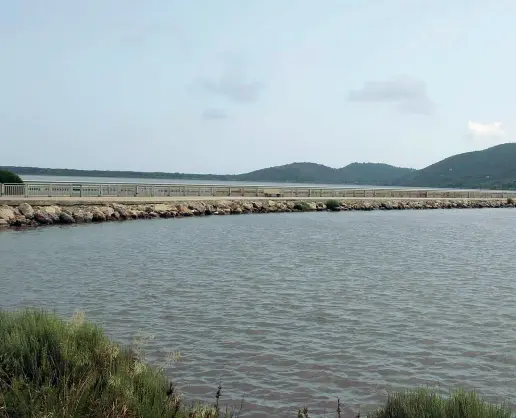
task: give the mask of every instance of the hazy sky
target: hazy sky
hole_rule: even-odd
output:
[[[516,0],[180,0],[0,0],[0,165],[30,165],[51,167],[233,173],[299,161],[312,161],[339,168],[353,161],[383,162],[420,168],[453,154],[482,148],[516,139],[516,24]]]

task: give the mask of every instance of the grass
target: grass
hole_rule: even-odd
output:
[[[333,211],[338,209],[341,206],[339,201],[337,200],[332,199],[327,201],[326,202],[326,208]]]
[[[99,328],[83,321],[79,315],[69,322],[65,322],[54,316],[41,311],[6,312],[0,311],[0,417],[86,417],[129,418],[136,417],[213,418],[223,416],[232,416],[232,411],[221,412],[218,406],[221,387],[217,392],[215,405],[183,405],[182,398],[165,376],[162,369],[154,369],[143,363],[135,350],[121,347],[108,339]]]
[[[310,206],[307,202],[302,201],[300,202],[296,202],[294,205],[293,209],[297,211],[306,212],[310,211],[312,210]]]
[[[37,310],[6,312],[0,310],[0,417],[28,418],[89,417],[126,418],[216,418],[237,416],[233,410],[220,411],[221,386],[216,391],[214,405],[185,405],[175,387],[164,375],[163,368],[152,368],[145,364],[137,346],[126,348],[110,341],[98,327],[84,321],[84,317],[76,314],[71,321],[64,321],[53,315]],[[425,389],[390,395],[385,405],[367,416],[374,418],[513,418],[513,413],[503,405],[489,404],[472,392],[457,391],[447,398]],[[298,410],[297,417],[310,418],[309,408]],[[341,418],[341,403],[337,401],[334,416]]]
[[[447,398],[440,396],[436,393],[426,389],[419,389],[419,390],[397,393],[390,396],[385,406],[368,416],[374,418],[410,418],[414,417],[429,418],[510,418],[514,415],[508,408],[503,405],[495,405],[485,402],[476,394],[472,392],[466,392],[462,390],[457,391]]]

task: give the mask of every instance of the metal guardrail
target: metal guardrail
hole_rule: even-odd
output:
[[[87,197],[189,197],[197,196],[214,197],[273,197],[342,198],[471,198],[502,199],[510,197],[516,198],[516,192],[430,190],[402,189],[364,189],[329,187],[285,187],[226,185],[156,184],[127,183],[123,184],[107,183],[33,182],[27,182],[23,184],[0,184],[0,197],[72,197],[76,198]]]

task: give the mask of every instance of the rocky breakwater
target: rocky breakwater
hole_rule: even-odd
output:
[[[333,211],[407,210],[432,209],[504,208],[516,206],[512,200],[432,200],[428,199],[416,200],[370,200],[338,200],[316,201],[280,200],[197,201],[151,204],[128,204],[124,205],[115,203],[100,205],[54,205],[32,206],[27,203],[22,203],[17,206],[0,205],[0,228],[17,227],[32,227],[44,225],[69,224],[129,220],[135,219],[176,218],[213,215],[227,215],[259,213]]]

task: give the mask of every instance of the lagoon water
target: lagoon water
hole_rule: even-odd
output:
[[[175,179],[115,178],[117,177],[89,177],[67,176],[50,176],[24,175],[22,180],[36,182],[64,182],[87,183],[103,183],[101,184],[114,183],[163,184],[197,185],[201,184],[219,186],[235,185],[246,186],[260,186],[283,187],[290,187],[315,188],[319,187],[360,188],[372,188],[376,189],[391,188],[386,186],[374,186],[351,184],[338,184],[294,183],[284,182],[280,183],[266,182],[221,181],[213,180],[197,180]],[[404,189],[407,187],[396,187],[399,189]],[[417,188],[420,189],[427,189],[432,190],[432,188]]]
[[[125,344],[137,337],[153,335],[147,346],[148,361],[161,365],[170,352],[181,351],[181,360],[166,367],[167,374],[179,384],[187,399],[213,400],[220,381],[224,404],[238,405],[244,396],[242,417],[294,416],[296,407],[307,405],[315,417],[335,410],[337,397],[344,405],[344,417],[385,400],[387,391],[426,384],[446,391],[456,386],[474,389],[494,401],[503,400],[516,407],[516,258],[515,209],[400,211],[393,212],[276,214],[139,221],[0,232],[0,308],[12,309],[30,306],[44,307],[69,318],[75,310],[84,311],[87,318],[102,325],[110,336]]]
[[[210,180],[167,179],[139,178],[96,177],[64,176],[53,176],[23,175],[22,179],[26,181],[63,182],[88,183],[121,183],[156,184],[186,184],[197,185],[202,184],[220,186],[235,185],[250,186],[262,185],[266,186],[297,187],[335,187],[335,185],[321,184],[283,183],[259,182],[226,181]],[[345,185],[338,185],[343,188],[369,188],[367,187],[384,188],[379,186]]]

